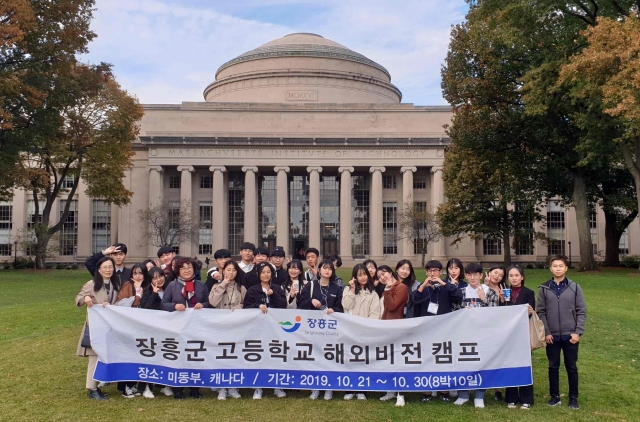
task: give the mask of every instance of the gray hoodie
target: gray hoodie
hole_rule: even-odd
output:
[[[568,285],[559,296],[548,286],[555,281],[551,280],[539,286],[536,310],[539,317],[542,321],[544,325],[546,335],[560,336],[567,336],[575,333],[581,335],[584,333],[584,327],[586,319],[586,306],[583,293],[581,287],[568,278]]]

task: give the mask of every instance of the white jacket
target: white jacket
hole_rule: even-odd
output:
[[[356,316],[373,319],[380,319],[382,313],[380,301],[378,294],[375,291],[371,292],[365,289],[359,291],[357,295],[352,292],[349,286],[346,286],[343,294],[342,305],[346,313]]]

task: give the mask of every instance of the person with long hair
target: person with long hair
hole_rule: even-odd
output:
[[[447,281],[458,288],[462,292],[468,285],[465,279],[465,274],[464,267],[460,259],[454,257],[454,258],[449,259],[446,265],[447,277]],[[452,303],[452,310],[456,311],[464,308],[462,299],[460,302]],[[457,390],[449,390],[449,398],[457,398],[458,394]]]
[[[231,260],[227,260],[219,270],[223,278],[220,282],[216,282],[213,286],[209,295],[209,302],[213,309],[228,309],[234,311],[238,309],[242,309],[247,290],[238,280],[244,273],[240,268],[238,262]],[[226,400],[228,395],[236,399],[241,397],[237,388],[212,388],[213,391],[218,391],[218,400]]]
[[[499,306],[504,306],[505,302],[503,289],[506,288],[505,281],[505,273],[504,266],[500,265],[496,265],[491,267],[490,267],[489,271],[485,273],[484,284],[491,288],[495,292],[499,299]]]
[[[268,262],[260,262],[254,268],[259,280],[259,284],[253,286],[248,289],[244,301],[243,306],[245,309],[258,308],[266,315],[269,308],[275,308],[284,309],[287,307],[287,303],[284,292],[281,287],[273,282],[274,270],[272,265]],[[263,393],[262,388],[255,388],[253,398],[255,400],[262,399]],[[279,398],[287,397],[283,389],[274,389],[274,395]]]
[[[403,319],[404,315],[404,309],[409,297],[409,291],[407,287],[404,283],[400,282],[397,276],[388,265],[381,265],[377,271],[378,276],[380,280],[385,286],[385,290],[381,300],[383,310],[381,320]],[[384,401],[396,398],[396,406],[400,407],[405,405],[404,395],[399,392],[397,393],[390,391],[379,399]]]
[[[180,312],[190,308],[197,310],[210,307],[207,287],[203,282],[195,279],[195,270],[197,267],[195,260],[190,257],[180,257],[175,261],[174,270],[178,277],[170,283],[166,289],[162,298],[162,309],[171,312],[178,311]],[[174,398],[179,400],[184,399],[183,391],[183,387],[176,387],[174,390]],[[190,397],[199,399],[202,398],[198,387],[190,387]]]
[[[85,306],[88,308],[94,305],[101,304],[104,308],[108,305],[113,305],[117,303],[118,292],[120,288],[120,281],[119,277],[115,275],[115,262],[110,256],[105,256],[96,262],[95,270],[93,279],[84,284],[81,290],[74,300],[77,307]],[[84,327],[79,339],[76,354],[82,357],[88,357],[88,365],[86,377],[86,387],[88,391],[88,397],[92,399],[103,400],[109,399],[98,387],[98,382],[92,378],[98,361],[98,357],[89,344],[89,338],[88,334],[89,326],[89,320],[87,315]]]
[[[366,259],[368,260],[363,261],[363,265],[367,268],[368,271],[371,276],[374,283],[376,293],[381,299],[384,292],[385,286],[379,279],[377,273],[377,265],[375,261],[370,259]]]
[[[511,293],[510,301],[505,299],[506,306],[527,304],[528,308],[529,318],[533,314],[535,307],[535,292],[525,286],[525,273],[523,268],[518,265],[513,265],[507,269],[507,276]],[[534,403],[534,389],[533,384],[526,386],[506,388],[505,395],[505,399],[508,408],[515,408],[519,402],[522,409],[529,410]]]
[[[352,271],[352,277],[347,287],[345,287],[342,300],[343,309],[351,315],[378,320],[381,316],[381,309],[380,300],[377,294],[370,274],[366,267],[362,264],[357,264]],[[366,395],[363,393],[356,393],[357,400],[366,400]],[[354,393],[347,393],[344,397],[345,400],[350,400],[354,398]]]
[[[292,261],[288,262],[286,267],[287,271],[287,277],[282,285],[284,290],[287,302],[287,309],[297,309],[297,305],[299,297],[299,293],[304,284],[304,271],[302,262],[298,259],[293,259]]]
[[[419,316],[417,313],[417,308],[414,303],[412,293],[417,290],[421,283],[416,280],[415,272],[411,262],[406,259],[402,259],[397,264],[395,268],[395,273],[399,281],[407,287],[409,294],[409,298],[403,312],[405,318],[411,318]]]
[[[318,279],[311,280],[304,287],[300,293],[299,309],[318,310],[324,311],[329,315],[335,312],[343,313],[342,299],[343,297],[343,292],[339,285],[332,282],[335,276],[335,268],[331,260],[323,260],[317,267],[317,273]],[[333,396],[333,390],[325,390],[324,395],[324,400],[331,400]],[[319,397],[320,391],[313,389],[309,399],[315,400]]]

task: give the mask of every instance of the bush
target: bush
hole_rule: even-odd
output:
[[[7,261],[6,260],[3,264],[3,269],[7,270],[11,268],[11,264]]]
[[[35,262],[29,257],[17,257],[15,260],[15,269],[31,269],[35,268]]]
[[[80,267],[76,264],[74,264],[69,268],[72,270],[78,270],[79,268]]]
[[[59,263],[55,266],[55,270],[56,269],[60,270],[65,269],[65,265],[61,263]]]
[[[528,269],[534,269],[534,265],[530,263],[529,263],[525,265],[525,268]]]
[[[640,255],[625,255],[621,257],[620,262],[621,266],[629,268],[633,268],[636,269],[640,268]]]

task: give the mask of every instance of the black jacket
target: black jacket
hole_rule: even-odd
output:
[[[535,292],[532,290],[524,286],[522,286],[518,296],[515,301],[512,300],[504,303],[507,306],[511,306],[516,305],[527,304],[531,306],[535,311]]]
[[[161,304],[162,300],[159,294],[154,292],[149,288],[144,290],[140,303],[140,308],[158,310],[162,310]]]
[[[312,305],[312,300],[316,299],[322,302],[322,291],[318,280],[315,280],[306,284],[302,289],[299,295],[298,306],[299,309],[303,309],[314,310],[319,309]],[[333,311],[343,313],[344,311],[342,304],[343,290],[337,284],[330,282],[328,286],[328,290],[326,300],[326,307],[335,310]],[[313,282],[313,295],[311,295],[311,288]]]
[[[162,299],[161,306],[163,310],[171,312],[175,311],[175,304],[181,304],[187,307],[187,299],[182,294],[183,285],[177,279],[174,280],[166,287],[164,295]],[[200,303],[206,308],[210,308],[211,306],[208,299],[209,293],[204,283],[200,281],[194,280],[194,286],[195,294],[198,303]]]
[[[247,290],[243,304],[243,309],[254,308],[259,308],[259,306],[264,304],[269,308],[274,308],[287,309],[287,303],[284,291],[279,285],[271,284],[272,295],[267,298],[267,296],[262,289],[262,285],[258,284],[248,289]]]
[[[418,316],[433,316],[434,314],[428,312],[429,303],[437,303],[438,305],[437,315],[441,315],[449,313],[454,310],[456,305],[459,305],[462,300],[462,292],[457,286],[451,283],[446,280],[444,286],[439,285],[439,287],[428,286],[421,292],[417,289],[411,293],[411,297],[417,308],[415,315]]]
[[[218,267],[212,267],[207,271],[207,275],[205,283],[210,293],[213,288],[213,286],[219,282],[219,281],[212,277],[214,272],[219,272],[217,268]],[[236,275],[241,277],[241,274]]]
[[[287,281],[288,277],[288,272],[285,266],[281,267],[281,268],[274,271],[273,282],[273,283],[277,284],[281,286]]]
[[[99,252],[89,257],[85,262],[85,266],[92,276],[94,276],[97,268],[97,264],[99,260],[106,256],[101,253],[103,252]],[[116,274],[120,279],[120,285],[122,285],[126,282],[131,280],[132,273],[130,268],[124,267],[121,273],[116,272]]]

